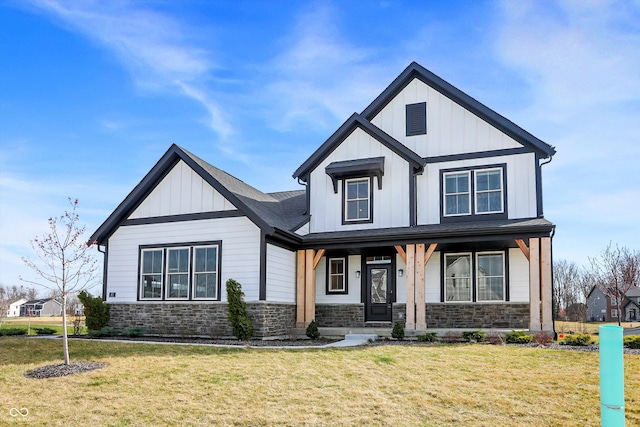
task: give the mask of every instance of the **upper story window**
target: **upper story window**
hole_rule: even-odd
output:
[[[344,219],[345,223],[358,222],[371,222],[372,218],[372,204],[371,177],[364,178],[348,179],[344,181]]]
[[[200,299],[219,300],[219,292],[220,284],[218,271],[219,267],[219,243],[203,246],[176,246],[147,248],[141,249],[140,262],[140,300],[195,300]]]
[[[406,136],[422,135],[427,133],[426,118],[426,102],[417,103],[411,104],[406,105]]]
[[[459,220],[477,218],[484,215],[486,219],[502,218],[506,216],[505,185],[505,164],[500,166],[465,170],[442,171],[442,218],[451,220],[455,218]]]

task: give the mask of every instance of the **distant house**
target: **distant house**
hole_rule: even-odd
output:
[[[617,299],[610,297],[603,292],[598,287],[594,286],[588,295],[587,300],[587,321],[615,322],[619,321],[635,321],[640,320],[640,287],[633,287],[623,296],[620,306],[623,309],[619,312]]]
[[[20,316],[20,309],[21,305],[28,301],[27,300],[23,298],[17,298],[9,301],[8,309],[7,312],[6,316],[9,317],[16,317]]]
[[[54,298],[49,298],[47,299],[38,299],[25,302],[20,307],[20,316],[34,317],[55,316],[62,316],[62,304]]]

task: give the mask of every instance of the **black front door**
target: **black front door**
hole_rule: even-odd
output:
[[[391,264],[367,264],[366,273],[366,300],[365,304],[366,316],[366,321],[391,322],[392,318],[393,287],[392,274],[392,268]]]

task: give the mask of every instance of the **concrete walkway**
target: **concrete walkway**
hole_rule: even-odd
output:
[[[336,342],[322,346],[323,348],[334,347],[352,347],[361,345],[365,344],[370,341],[374,341],[378,339],[378,335],[374,334],[346,334],[344,340]]]

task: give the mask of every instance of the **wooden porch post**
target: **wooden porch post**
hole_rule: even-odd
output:
[[[415,294],[415,244],[407,244],[406,247],[406,302],[406,319],[405,330],[415,330],[416,326]]]
[[[416,244],[415,267],[415,294],[416,316],[416,321],[415,330],[426,330],[426,318],[425,295],[425,244]]]
[[[296,327],[299,328],[305,327],[305,294],[306,290],[305,281],[306,276],[305,261],[305,250],[297,250],[297,273],[296,296],[296,306],[297,310],[296,315]]]
[[[540,247],[540,238],[529,238],[529,249],[530,255],[529,268],[530,302],[530,331],[541,331],[540,310]]]
[[[316,287],[315,276],[314,261],[315,251],[312,249],[307,249],[305,255],[305,302],[304,319],[305,327],[308,326],[311,321],[315,319],[315,299]]]
[[[552,307],[552,274],[551,251],[551,237],[545,237],[540,239],[541,241],[540,256],[541,272],[540,276],[541,286],[542,318],[542,331],[551,332],[554,330],[553,324]]]

